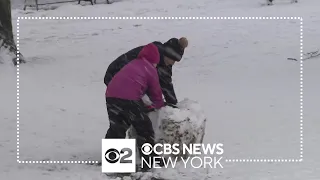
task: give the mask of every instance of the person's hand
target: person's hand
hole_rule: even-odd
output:
[[[173,108],[179,108],[175,105],[170,103],[168,103],[166,101],[165,106],[169,106]]]
[[[151,105],[147,106],[146,107],[146,113],[148,113],[154,111],[155,111],[155,107]]]

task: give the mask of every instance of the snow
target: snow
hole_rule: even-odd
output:
[[[300,159],[300,66],[298,61],[287,61],[287,57],[300,58],[300,20],[294,20],[87,20],[78,20],[20,20],[20,49],[28,63],[20,66],[20,114],[19,153],[21,161],[39,161],[43,160],[62,161],[74,160],[79,161],[91,160],[95,161],[100,159],[100,143],[108,128],[108,119],[105,106],[103,76],[110,62],[123,53],[137,46],[156,40],[165,41],[172,37],[186,36],[189,40],[189,45],[181,62],[175,64],[173,77],[177,95],[180,101],[186,98],[199,102],[207,119],[204,143],[224,143],[224,159]],[[319,50],[320,34],[319,0],[306,0],[291,5],[288,0],[277,0],[272,7],[262,7],[258,1],[248,0],[237,1],[233,0],[164,1],[148,0],[127,0],[116,2],[110,5],[104,4],[79,6],[75,3],[61,4],[53,11],[13,10],[13,23],[15,32],[17,28],[16,19],[20,16],[35,17],[68,16],[74,17],[115,16],[249,16],[253,17],[266,16],[303,16],[303,52]],[[223,162],[224,169],[186,169],[179,167],[175,170],[157,169],[156,173],[175,179],[187,180],[196,179],[222,179],[245,180],[256,179],[295,180],[307,179],[316,180],[320,179],[320,157],[318,153],[320,149],[319,112],[319,57],[304,61],[304,86],[303,162]],[[100,168],[79,164],[17,164],[16,147],[16,101],[16,70],[11,66],[0,64],[1,91],[0,96],[0,116],[1,120],[0,133],[0,179],[33,179],[106,180]]]
[[[0,48],[0,64],[13,64],[12,61],[15,55],[13,54],[15,53],[10,52],[9,49],[3,46],[1,47]],[[0,40],[0,44],[3,44],[3,40]]]
[[[1,53],[0,60],[0,64],[4,64],[6,61],[10,59],[9,52],[7,48],[0,48],[0,55]],[[1,40],[0,43],[1,45]]]

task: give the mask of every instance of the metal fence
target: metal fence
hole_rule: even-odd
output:
[[[29,7],[37,8],[35,9],[37,10],[41,9],[41,6],[45,6],[48,7],[43,9],[50,9],[50,7],[54,7],[49,5],[53,5],[65,3],[71,3],[78,2],[80,3],[79,0],[12,0],[11,5],[13,10],[14,9],[22,9],[26,10]],[[84,1],[89,2],[93,5],[97,3],[97,0],[80,0],[80,1]],[[104,3],[110,4],[111,1],[109,0],[102,0],[106,2]]]
[[[71,2],[77,2],[77,0],[37,0],[39,5],[55,4]],[[13,9],[20,9],[24,8],[25,2],[25,0],[11,0],[11,4]],[[27,0],[26,4],[35,4],[35,0]]]

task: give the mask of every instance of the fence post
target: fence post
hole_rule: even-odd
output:
[[[24,10],[26,10],[27,6],[32,6],[32,5],[27,3],[28,0],[25,0],[24,3]],[[36,6],[37,12],[39,10],[38,5],[38,0],[34,0],[34,5]],[[29,1],[30,1],[31,0],[29,0]]]

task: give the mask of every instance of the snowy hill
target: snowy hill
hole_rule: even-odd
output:
[[[103,76],[110,62],[123,53],[134,47],[156,40],[165,41],[172,37],[186,36],[190,43],[181,62],[175,65],[173,75],[175,87],[179,101],[186,97],[200,102],[207,117],[207,129],[204,141],[208,143],[224,143],[225,147],[224,159],[231,162],[224,162],[224,169],[180,169],[187,176],[181,177],[170,176],[174,179],[189,180],[194,179],[235,180],[264,179],[287,180],[320,180],[320,137],[319,106],[320,98],[316,92],[320,92],[319,73],[320,57],[306,60],[303,64],[303,149],[301,149],[300,98],[300,61],[291,61],[286,58],[300,58],[301,24],[303,28],[303,52],[315,51],[320,48],[320,33],[319,0],[306,0],[291,5],[288,0],[276,0],[275,6],[261,6],[258,1],[249,0],[235,1],[204,0],[192,1],[179,0],[173,1],[139,0],[122,0],[109,5],[103,4],[79,6],[74,3],[59,5],[54,11],[13,10],[13,26],[17,29],[16,18],[21,17],[66,17],[150,16],[154,17],[171,16],[206,17],[210,16],[229,17],[291,17],[303,17],[303,25],[299,19],[249,19],[237,20],[233,19],[205,20],[138,20],[40,19],[20,19],[19,24],[20,50],[29,62],[20,66],[19,139],[19,161],[95,161],[100,159],[100,142],[108,127],[108,116],[105,108]],[[8,180],[35,179],[106,180],[100,168],[79,164],[21,164],[17,163],[16,73],[15,68],[7,64],[0,64],[0,80],[1,84],[0,103],[1,134],[0,149],[0,179]],[[251,160],[272,160],[281,162],[233,162]],[[296,162],[302,155],[304,161]]]

